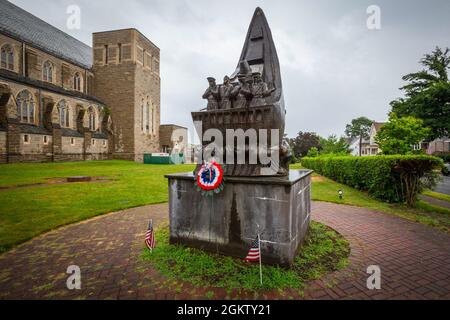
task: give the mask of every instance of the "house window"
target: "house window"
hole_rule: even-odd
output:
[[[70,143],[73,147],[75,143],[75,139],[73,138],[70,139]]]
[[[28,134],[24,134],[26,135],[23,135],[23,141],[25,144],[29,144],[30,142],[30,136]]]
[[[26,90],[23,90],[18,94],[17,99],[17,107],[18,115],[20,122],[27,123],[34,123],[35,111],[35,107],[34,102],[32,96],[30,92]]]
[[[48,143],[48,136],[44,135],[43,137],[43,141],[44,145],[47,145]]]
[[[103,140],[103,146],[106,146],[106,140]]]
[[[92,139],[92,144],[94,147],[95,143],[95,139]]]
[[[1,49],[1,68],[7,69],[13,71],[14,71],[14,53],[13,48],[9,45],[4,45]]]
[[[74,78],[74,90],[79,91],[81,91],[81,77],[79,73],[77,73],[79,72],[75,73]]]
[[[94,109],[92,106],[88,108],[89,126],[89,130],[91,131],[95,131],[96,129],[96,114]]]
[[[49,82],[52,83],[53,81],[53,72],[54,68],[52,63],[50,61],[46,61],[43,66],[43,81]]]
[[[70,117],[69,112],[69,108],[65,100],[61,100],[58,104],[57,106],[59,113],[59,122],[62,128],[63,127],[69,127],[70,125],[70,120],[69,122]]]

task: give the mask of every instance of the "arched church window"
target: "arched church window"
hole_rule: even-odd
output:
[[[49,82],[53,82],[53,69],[54,69],[53,65],[50,61],[46,61],[43,66],[43,81]]]
[[[74,76],[74,90],[79,91],[81,91],[81,77],[79,73],[77,71]]]
[[[35,104],[31,93],[27,90],[22,90],[18,95],[16,100],[17,100],[17,112],[20,122],[27,123],[34,123],[35,115]]]
[[[69,107],[66,101],[65,100],[61,100],[58,104],[57,106],[59,113],[59,122],[62,128],[63,127],[69,127],[70,125],[70,112]]]
[[[10,45],[6,44],[7,45],[2,46],[1,51],[1,68],[7,69],[13,71],[14,71],[14,51],[12,47]]]
[[[91,105],[88,109],[89,125],[89,130],[94,131],[96,130],[96,114],[94,109]]]

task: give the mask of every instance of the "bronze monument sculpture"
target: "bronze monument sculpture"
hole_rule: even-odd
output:
[[[291,265],[308,229],[310,221],[310,170],[289,170],[290,151],[283,139],[285,124],[285,110],[279,61],[268,23],[262,10],[258,7],[254,13],[236,69],[230,76],[224,76],[223,84],[217,85],[213,77],[208,78],[208,87],[203,95],[207,102],[207,108],[191,113],[201,141],[204,153],[200,157],[205,163],[199,162],[194,172],[166,176],[169,181],[170,243],[178,243],[236,257],[244,257],[255,236],[260,233],[262,263]],[[202,175],[206,180],[214,178],[220,171],[210,169],[213,163],[220,163],[223,180],[219,192],[206,196],[194,187]],[[243,135],[240,143],[234,143],[239,134]],[[206,152],[212,147],[211,153]]]
[[[202,132],[197,133],[202,137],[208,129],[217,128],[225,135],[228,128],[241,128],[245,131],[250,128],[258,129],[279,129],[278,143],[269,140],[269,144],[278,144],[278,162],[275,166],[277,170],[268,175],[277,176],[288,176],[288,168],[285,164],[289,162],[287,158],[291,156],[283,144],[283,139],[285,123],[285,110],[279,61],[269,26],[262,10],[258,8],[255,12],[248,31],[242,52],[236,69],[230,77],[226,76],[222,85],[218,86],[207,78],[210,85],[202,98],[208,99],[207,113],[201,111],[192,113],[193,120],[202,123]],[[266,165],[259,162],[255,164],[227,164],[224,169],[226,176],[260,176],[269,174],[260,172]],[[208,145],[208,141],[204,141],[204,146]]]

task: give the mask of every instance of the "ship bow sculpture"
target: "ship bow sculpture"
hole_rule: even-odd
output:
[[[211,143],[203,135],[210,129],[216,129],[220,131],[223,137],[227,138],[227,130],[242,130],[246,132],[250,129],[258,131],[264,128],[268,133],[266,142],[258,134],[256,143],[247,140],[245,146],[235,146],[234,141],[222,140],[219,148],[223,157],[232,147],[233,161],[226,159],[224,169],[225,176],[288,176],[288,166],[290,155],[288,148],[283,142],[285,126],[285,110],[279,61],[269,25],[261,8],[257,8],[250,24],[240,58],[235,71],[229,76],[224,77],[223,84],[217,85],[214,77],[207,77],[208,87],[202,97],[207,100],[207,108],[197,112],[192,112],[192,116],[202,143],[204,151]],[[251,162],[250,152],[258,154],[265,152],[272,155],[270,163],[264,162],[258,157],[256,162]],[[245,157],[245,163],[237,162],[239,149],[244,149]],[[273,133],[276,129],[277,133],[275,137],[276,141],[272,141]],[[195,174],[199,170],[201,163],[196,167]],[[202,156],[207,161],[208,156]]]

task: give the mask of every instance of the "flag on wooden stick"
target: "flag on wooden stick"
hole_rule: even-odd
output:
[[[145,241],[146,245],[151,251],[155,248],[155,244],[156,244],[154,235],[153,224],[152,220],[150,220],[147,232],[146,233]]]

